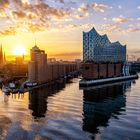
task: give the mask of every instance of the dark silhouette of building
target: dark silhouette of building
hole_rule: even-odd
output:
[[[3,64],[5,61],[5,53],[3,53],[3,50],[2,45],[1,43],[0,52],[0,64]]]

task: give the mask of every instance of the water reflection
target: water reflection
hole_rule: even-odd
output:
[[[118,116],[125,112],[126,101],[126,97],[124,94],[126,91],[131,85],[131,84],[132,83],[128,82],[126,83],[115,85],[99,88],[91,89],[87,89],[83,90],[83,114],[84,118],[83,119],[83,130],[89,132],[93,134],[100,133],[99,131],[99,127],[101,126],[106,127],[110,124],[108,122],[111,117],[114,117],[115,119],[119,119]],[[94,136],[93,137],[94,139]]]
[[[125,139],[128,134],[135,139],[139,138],[140,130],[139,122],[140,110],[139,108],[140,104],[140,96],[138,93],[140,88],[137,85],[131,89],[131,83],[127,82],[122,84],[105,85],[101,87],[96,87],[89,89],[79,90],[78,86],[79,84],[77,79],[73,80],[73,82],[69,82],[69,84],[65,84],[65,81],[45,87],[33,90],[28,93],[22,94],[11,94],[9,98],[5,97],[5,102],[3,102],[3,98],[1,98],[0,127],[0,137],[2,137],[6,140],[15,140],[26,139],[41,140],[50,139],[59,140],[57,139],[64,140],[68,139],[77,140],[105,139]],[[129,90],[128,94],[123,94]],[[132,96],[127,96],[130,94]]]
[[[35,119],[37,118],[44,117],[45,117],[45,116],[47,109],[47,102],[48,104],[47,100],[48,96],[52,96],[56,93],[63,89],[65,86],[65,80],[64,80],[62,81],[60,82],[62,83],[56,83],[52,85],[47,86],[46,88],[44,87],[36,89],[29,91],[29,110],[30,108],[33,112],[32,113],[32,117],[33,115]]]

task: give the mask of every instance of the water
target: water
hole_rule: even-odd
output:
[[[64,82],[48,88],[42,88],[31,91],[29,93],[19,94],[15,94],[7,96],[0,92],[0,140],[66,140],[129,140],[140,140],[140,79],[133,82],[128,81],[124,83],[119,83],[111,85],[107,85],[102,87],[86,89],[79,89],[79,80],[74,78],[71,82],[67,83]]]

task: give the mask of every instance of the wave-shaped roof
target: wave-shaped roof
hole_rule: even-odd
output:
[[[94,38],[96,45],[103,46],[101,47],[108,46],[113,46],[111,45],[115,46],[117,45],[120,46],[124,46],[126,45],[122,45],[119,41],[113,42],[111,42],[106,34],[102,35],[99,34],[94,27],[90,30],[91,31],[85,32],[84,33],[88,34],[86,33],[90,34],[90,33],[94,35]]]

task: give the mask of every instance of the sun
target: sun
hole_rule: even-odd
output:
[[[26,54],[26,50],[25,50],[24,46],[20,45],[16,45],[18,46],[14,47],[13,52],[14,55],[21,55]]]

